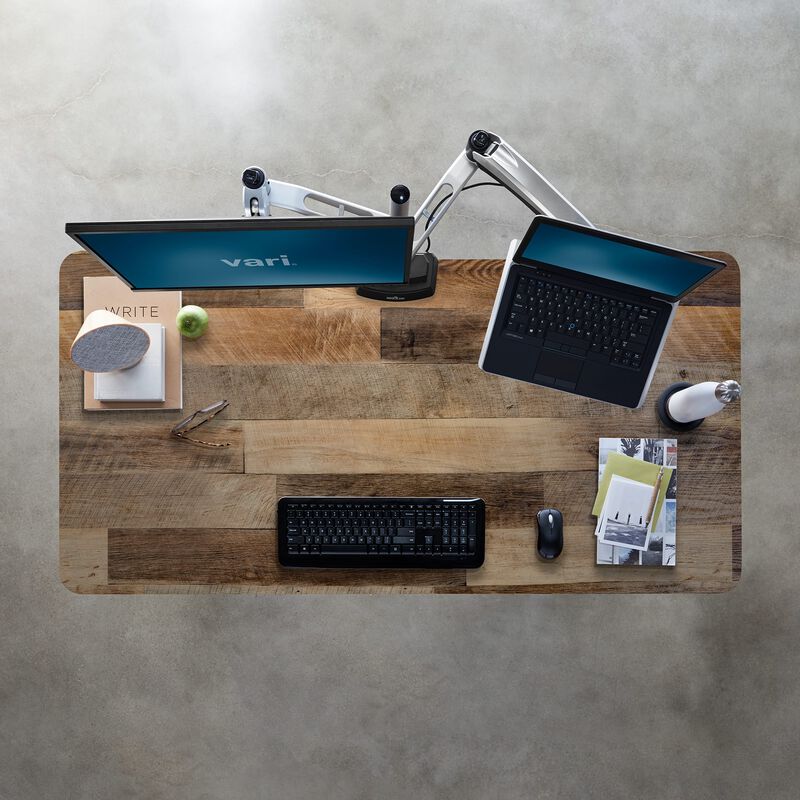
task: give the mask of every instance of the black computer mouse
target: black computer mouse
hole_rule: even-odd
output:
[[[561,512],[549,507],[538,512],[537,517],[538,532],[537,543],[537,551],[540,557],[547,560],[555,559],[561,554],[563,547],[563,518]]]

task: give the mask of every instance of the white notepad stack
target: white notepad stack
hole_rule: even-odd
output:
[[[96,373],[94,377],[94,399],[98,401],[136,401],[163,402],[165,398],[165,346],[166,340],[164,326],[156,323],[139,323],[139,327],[143,328],[150,337],[151,343],[149,348],[141,361],[131,368],[104,373]]]

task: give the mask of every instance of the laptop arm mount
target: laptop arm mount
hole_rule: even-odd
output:
[[[481,170],[506,188],[534,212],[588,226],[593,224],[519,153],[498,135],[478,129],[470,135],[467,145],[445,173],[414,215],[416,232],[411,255],[416,255],[427,241],[435,228],[477,171]],[[331,195],[291,183],[269,179],[260,167],[250,167],[242,174],[244,216],[270,216],[272,206],[309,216],[407,216],[410,194],[406,187],[397,186],[392,189],[389,214]]]

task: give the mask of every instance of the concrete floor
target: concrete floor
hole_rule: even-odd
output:
[[[466,798],[796,798],[800,790],[800,668],[796,473],[800,440],[796,422],[800,273],[800,162],[800,15],[796,2],[593,2],[341,3],[283,2],[231,4],[4,0],[0,30],[0,321],[0,409],[0,798]],[[240,214],[240,169],[256,161],[272,174],[382,207],[393,182],[408,182],[418,202],[479,126],[495,129],[527,155],[597,224],[677,246],[731,251],[742,265],[744,345],[744,575],[738,590],[726,596],[453,598],[79,597],[64,591],[57,579],[57,268],[72,245],[63,232],[64,221]],[[499,256],[529,222],[525,208],[496,189],[466,194],[435,235],[435,250],[444,257]]]

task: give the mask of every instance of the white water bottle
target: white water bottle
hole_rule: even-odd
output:
[[[709,381],[696,384],[677,392],[670,397],[667,403],[667,413],[675,422],[686,423],[705,418],[720,411],[733,401],[739,398],[741,394],[741,387],[738,382],[730,380],[719,382]]]
[[[705,418],[718,412],[741,396],[741,385],[732,379],[724,381],[708,381],[692,385],[687,383],[677,383],[667,387],[660,397],[657,404],[657,412],[663,424],[676,431],[689,431],[699,426]]]

